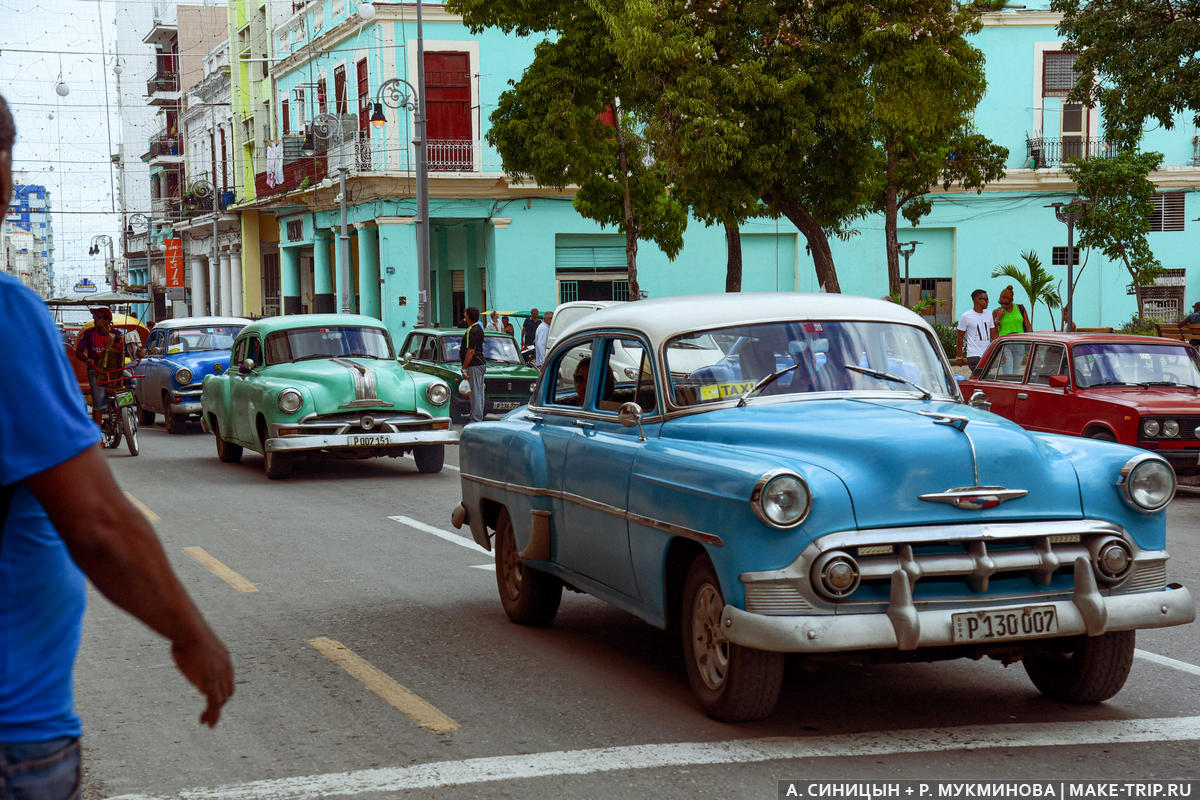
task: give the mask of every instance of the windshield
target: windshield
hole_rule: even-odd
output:
[[[1073,347],[1072,358],[1076,387],[1083,388],[1110,385],[1145,385],[1150,384],[1200,386],[1200,357],[1192,347],[1134,343],[1125,344],[1107,343],[1103,344],[1083,344]]]
[[[393,359],[393,352],[390,339],[385,330],[371,327],[347,326],[322,327],[302,328],[273,332],[266,337],[266,364],[274,364],[320,358],[355,357],[382,359]]]
[[[522,363],[514,341],[511,337],[503,336],[484,336],[483,356],[485,361],[491,363],[509,363],[518,364]],[[440,339],[441,355],[441,362],[461,362],[460,350],[462,341],[461,337],[447,337]]]
[[[231,349],[234,340],[243,326],[237,325],[210,326],[174,329],[169,331],[167,335],[167,347],[169,351],[184,352]]]
[[[797,366],[762,389],[759,396],[836,391],[871,391],[915,394],[918,390],[907,384],[845,369],[848,364],[905,378],[936,395],[955,397],[957,393],[952,377],[946,369],[934,343],[924,330],[913,326],[888,322],[802,321],[743,325],[681,336],[668,341],[665,354],[675,400],[678,405],[697,405],[740,397],[750,391],[759,380],[788,367]],[[692,369],[696,350],[707,351],[717,345],[724,353],[720,359]]]

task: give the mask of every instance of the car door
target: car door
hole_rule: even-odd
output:
[[[1050,386],[1050,375],[1067,375],[1066,349],[1063,345],[1052,343],[1037,343],[1033,348],[1026,382],[1015,392],[1013,420],[1028,430],[1048,432],[1065,432],[1064,425],[1066,418],[1063,406],[1066,389]]]
[[[982,389],[991,403],[991,411],[1009,419],[1014,419],[1016,399],[1019,392],[1025,392],[1023,383],[1032,343],[1026,340],[1002,341],[996,345],[989,360],[976,381],[978,388]]]
[[[261,339],[255,333],[246,338],[245,358],[253,361],[253,368],[244,372],[242,362],[232,364],[228,373],[230,377],[230,417],[233,428],[231,434],[236,442],[258,449],[262,447],[255,424],[257,412],[257,399],[262,390],[256,385],[263,368],[263,351]]]
[[[163,388],[169,384],[170,376],[165,357],[165,330],[152,331],[147,343],[146,353],[135,372],[139,375],[136,387],[137,402],[144,408],[157,413],[163,413],[161,397]]]

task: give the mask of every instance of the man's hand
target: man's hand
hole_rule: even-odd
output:
[[[221,708],[234,692],[232,663],[226,648],[215,636],[208,636],[188,644],[172,643],[172,655],[179,670],[207,699],[207,705],[200,717],[200,722],[214,728],[218,724]]]

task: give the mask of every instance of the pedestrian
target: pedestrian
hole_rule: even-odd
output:
[[[113,319],[111,310],[106,307],[91,308],[94,326],[85,330],[79,336],[75,350],[76,357],[86,365],[94,421],[99,426],[101,422],[102,413],[107,401],[107,387],[104,382],[108,372],[123,367],[123,358],[112,355],[122,353],[122,335],[120,331],[112,328]]]
[[[98,432],[85,411],[76,381],[44,303],[12,276],[0,273],[0,315],[21,334],[21,346],[0,350],[0,373],[17,391],[0,392],[0,607],[0,640],[3,644],[3,667],[0,671],[0,797],[77,798],[81,789],[80,720],[73,707],[73,668],[81,636],[87,577],[105,597],[170,641],[173,660],[180,672],[207,698],[200,722],[214,727],[234,688],[232,664],[225,647],[203,618],[176,577],[151,526],[119,488],[98,445]],[[7,208],[13,186],[11,164],[15,127],[7,105],[0,97],[0,207]]]
[[[470,422],[480,422],[484,420],[485,397],[485,362],[483,354],[485,336],[483,327],[479,322],[480,313],[477,307],[471,306],[466,309],[467,327],[460,349],[462,366],[470,387],[471,414]]]
[[[541,368],[545,359],[550,324],[553,316],[553,312],[547,310],[543,316],[541,322],[536,330],[535,337],[535,367]]]
[[[484,329],[497,332],[501,331],[499,315],[496,310],[492,310],[489,316],[489,320]]]
[[[1200,324],[1200,301],[1193,304],[1193,312],[1185,317],[1181,322],[1183,324]]]
[[[973,373],[990,341],[997,338],[995,324],[992,314],[986,312],[989,299],[986,290],[976,289],[971,294],[973,309],[965,312],[960,316],[957,326],[957,356],[960,363],[964,360],[964,342],[966,347],[965,362]]]
[[[507,315],[501,317],[501,331],[511,336],[515,334],[515,330]]]
[[[521,344],[522,348],[535,345],[536,330],[540,324],[539,310],[535,307],[531,309],[529,318],[523,323],[523,331]]]
[[[999,296],[999,307],[992,312],[997,336],[1003,336],[1013,333],[1032,331],[1032,326],[1024,306],[1018,303],[1014,309],[1014,294],[1012,285],[1008,285],[1001,292]]]

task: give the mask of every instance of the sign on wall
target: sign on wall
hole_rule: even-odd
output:
[[[182,252],[182,240],[178,238],[168,238],[163,240],[165,245],[166,287],[171,288],[179,288],[184,286],[184,274]]]

